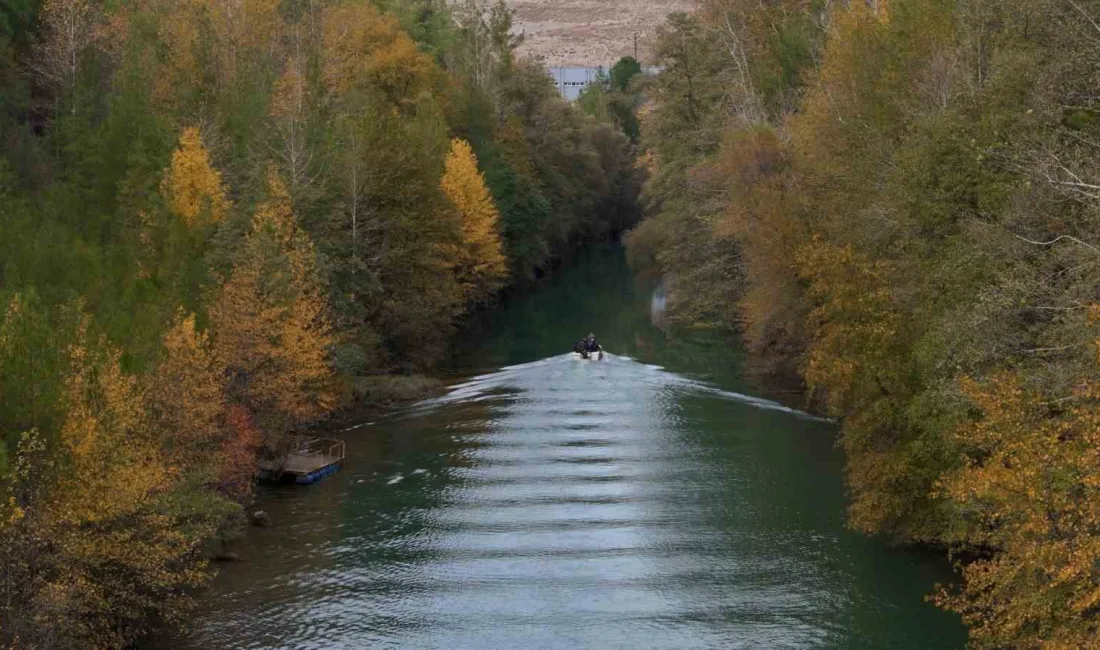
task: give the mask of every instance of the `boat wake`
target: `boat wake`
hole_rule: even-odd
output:
[[[785,413],[801,419],[822,422],[831,421],[767,399],[722,389],[669,371],[660,366],[643,363],[626,356],[618,356],[605,352],[600,363],[577,363],[576,355],[572,352],[536,361],[504,367],[496,371],[476,376],[451,386],[446,394],[416,403],[401,413],[401,417],[412,417],[445,405],[520,396],[530,391],[548,390],[554,392],[588,382],[610,382],[615,385],[636,385],[640,388],[702,394],[713,396],[765,410]]]

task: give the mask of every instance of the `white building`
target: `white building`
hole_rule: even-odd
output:
[[[595,67],[561,66],[548,68],[550,73],[554,80],[561,95],[568,101],[575,101],[580,95],[584,88],[598,79],[602,70],[606,78],[609,68]],[[659,73],[663,68],[656,66],[648,66],[642,68],[642,73],[648,76],[653,76]]]
[[[580,95],[584,88],[597,79],[602,68],[598,67],[553,67],[549,70],[562,96],[568,101],[575,101]]]

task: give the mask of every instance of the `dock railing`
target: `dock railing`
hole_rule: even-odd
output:
[[[284,467],[284,471],[291,474],[305,474],[330,465],[343,462],[346,456],[346,442],[342,440],[321,438],[308,436],[295,436],[291,438],[290,450],[287,455]]]

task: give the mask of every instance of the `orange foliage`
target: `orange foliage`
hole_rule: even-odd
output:
[[[207,20],[202,23],[209,26],[213,33],[215,46],[214,53],[218,80],[223,89],[232,88],[235,84],[245,81],[241,76],[242,54],[250,51],[261,56],[273,51],[284,23],[279,12],[280,0],[186,0],[195,6]]]
[[[263,56],[274,53],[283,24],[277,0],[180,0],[161,7],[156,5],[157,0],[145,0],[159,17],[160,37],[166,45],[164,49],[165,62],[154,78],[154,100],[167,105],[173,99],[202,87],[204,73],[212,73],[216,81],[215,92],[227,92],[247,80],[242,73],[246,53]]]
[[[325,414],[334,404],[328,355],[334,340],[328,314],[327,300],[317,274],[313,245],[307,234],[298,227],[286,189],[273,170],[269,172],[269,199],[258,208],[244,250],[211,307],[214,355],[230,374],[229,393],[231,402],[243,406],[255,417],[269,448],[277,448],[285,433],[297,425]]]
[[[181,90],[195,88],[201,85],[201,73],[199,60],[200,30],[199,19],[195,6],[185,1],[174,6],[172,11],[163,16],[159,24],[160,39],[165,43],[164,54],[165,59],[153,77],[153,99],[160,105],[170,105],[172,101]]]
[[[1057,408],[1026,389],[1018,375],[1002,374],[984,383],[965,380],[962,387],[983,415],[980,419],[965,424],[953,433],[959,445],[968,450],[964,465],[943,479],[939,493],[957,503],[968,525],[968,540],[999,552],[994,556],[965,566],[966,591],[959,593],[945,591],[939,595],[940,603],[961,613],[971,628],[972,637],[978,647],[1020,647],[1073,648],[1093,647],[1100,629],[1096,619],[1100,608],[1100,400],[1100,385],[1091,380],[1084,382],[1072,402]]]
[[[1094,377],[1083,378],[1070,398],[1052,403],[1026,387],[1023,376],[1004,372],[984,382],[962,379],[962,389],[982,415],[953,431],[955,442],[966,452],[959,467],[939,481],[938,496],[953,501],[965,523],[967,542],[997,550],[997,554],[964,566],[965,590],[942,590],[937,602],[962,614],[971,628],[971,637],[977,647],[1094,648],[1100,629],[1100,386]],[[1090,320],[1094,325],[1100,317],[1100,304],[1090,307]],[[1094,342],[1100,365],[1100,342]]]
[[[247,409],[243,405],[234,404],[229,406],[226,416],[228,434],[218,456],[220,462],[219,473],[219,487],[223,492],[236,497],[242,497],[251,493],[253,480],[256,470],[256,457],[261,445],[262,437]]]
[[[716,237],[734,237],[739,243],[747,283],[739,304],[744,338],[750,349],[766,364],[779,364],[790,354],[789,350],[802,343],[805,314],[802,306],[802,284],[796,258],[808,238],[804,222],[800,218],[803,206],[798,204],[788,153],[774,129],[757,128],[752,130],[739,130],[729,135],[723,143],[718,167],[729,186],[733,197],[723,217],[714,230]]]
[[[271,115],[281,120],[287,120],[298,117],[303,113],[306,101],[310,101],[306,87],[306,81],[303,69],[303,64],[298,58],[291,58],[286,64],[284,71],[275,85],[270,111]]]

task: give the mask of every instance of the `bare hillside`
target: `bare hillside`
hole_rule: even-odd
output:
[[[522,49],[523,53],[543,57],[549,66],[574,65],[608,65],[624,55],[632,55],[634,51],[634,37],[638,36],[638,53],[644,64],[650,60],[649,51],[656,29],[670,12],[691,10],[694,0],[508,0],[516,12],[517,31],[526,32],[526,41]]]

